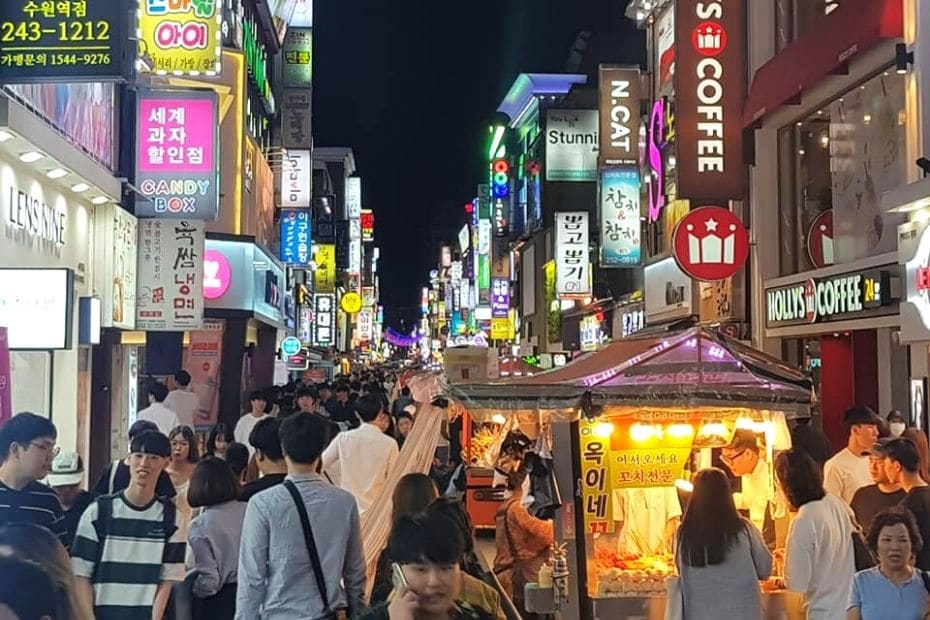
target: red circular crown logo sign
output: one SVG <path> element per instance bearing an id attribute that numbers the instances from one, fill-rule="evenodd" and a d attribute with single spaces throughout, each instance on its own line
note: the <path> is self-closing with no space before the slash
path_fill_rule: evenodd
<path id="1" fill-rule="evenodd" d="M 812 223 L 807 238 L 807 247 L 809 256 L 814 267 L 819 268 L 834 264 L 834 243 L 833 220 L 833 210 L 829 209 L 820 213 Z"/>
<path id="2" fill-rule="evenodd" d="M 710 57 L 718 56 L 725 50 L 728 40 L 727 33 L 724 27 L 717 22 L 708 21 L 700 24 L 692 31 L 692 45 L 694 50 L 703 56 Z"/>
<path id="3" fill-rule="evenodd" d="M 740 219 L 728 210 L 720 207 L 709 206 L 699 208 L 690 212 L 678 223 L 673 236 L 673 252 L 677 263 L 685 273 L 696 280 L 709 282 L 723 280 L 731 277 L 742 269 L 748 257 L 749 251 L 749 236 Z"/>

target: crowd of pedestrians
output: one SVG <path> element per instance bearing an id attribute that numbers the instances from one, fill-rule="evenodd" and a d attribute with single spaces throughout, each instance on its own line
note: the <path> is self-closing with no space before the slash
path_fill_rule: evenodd
<path id="1" fill-rule="evenodd" d="M 248 411 L 233 425 L 217 424 L 199 437 L 190 423 L 195 419 L 196 405 L 186 397 L 190 376 L 181 370 L 174 378 L 180 389 L 170 392 L 160 383 L 148 387 L 149 404 L 128 431 L 129 453 L 106 468 L 89 492 L 81 490 L 86 472 L 78 454 L 58 454 L 56 427 L 45 417 L 23 412 L 0 427 L 0 562 L 5 563 L 0 589 L 0 613 L 8 609 L 18 618 L 57 620 L 167 618 L 175 620 L 274 619 L 357 617 L 411 619 L 420 611 L 476 618 L 499 617 L 500 599 L 492 588 L 460 573 L 475 564 L 468 559 L 475 542 L 463 507 L 438 501 L 437 485 L 425 474 L 402 480 L 394 496 L 419 485 L 408 502 L 398 495 L 395 528 L 384 556 L 391 558 L 386 585 L 383 569 L 373 606 L 369 606 L 359 518 L 382 493 L 414 419 L 408 392 L 396 410 L 405 420 L 396 425 L 383 377 L 372 376 L 331 386 L 295 384 L 251 393 Z M 41 586 L 42 596 L 26 597 Z M 28 576 L 28 587 L 20 584 L 20 576 Z"/>

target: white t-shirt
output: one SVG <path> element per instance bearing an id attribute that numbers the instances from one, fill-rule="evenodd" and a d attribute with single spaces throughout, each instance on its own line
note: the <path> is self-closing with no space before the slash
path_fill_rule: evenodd
<path id="1" fill-rule="evenodd" d="M 803 594 L 808 620 L 836 620 L 845 617 L 849 599 L 855 567 L 852 537 L 852 510 L 838 498 L 828 493 L 823 499 L 804 504 L 790 524 L 787 538 L 785 578 L 788 590 Z"/>
<path id="2" fill-rule="evenodd" d="M 323 453 L 322 458 L 323 469 L 330 477 L 335 485 L 353 494 L 356 499 L 360 515 L 372 506 L 386 486 L 387 479 L 399 453 L 398 445 L 395 439 L 383 433 L 380 429 L 369 423 L 363 423 L 359 428 L 339 433 Z"/>
<path id="3" fill-rule="evenodd" d="M 170 438 L 169 434 L 172 429 L 180 425 L 179 417 L 175 412 L 167 407 L 164 403 L 155 402 L 138 413 L 138 420 L 145 420 L 155 423 L 159 431 Z"/>
<path id="4" fill-rule="evenodd" d="M 666 532 L 668 523 L 672 520 L 681 517 L 682 512 L 677 490 L 673 487 L 656 487 L 654 488 L 631 488 L 614 490 L 612 498 L 614 519 L 623 524 L 618 541 L 618 552 L 634 554 L 655 554 L 665 552 L 668 548 Z"/>
<path id="5" fill-rule="evenodd" d="M 826 491 L 840 498 L 849 505 L 856 491 L 860 488 L 874 484 L 869 471 L 869 462 L 867 456 L 857 456 L 846 447 L 826 462 L 824 468 L 824 487 Z"/>
<path id="6" fill-rule="evenodd" d="M 255 449 L 249 442 L 249 436 L 257 423 L 261 420 L 270 417 L 267 413 L 260 417 L 256 417 L 251 413 L 247 413 L 238 421 L 234 431 L 234 438 L 236 442 L 244 444 L 248 449 L 250 458 L 254 455 Z"/>
<path id="7" fill-rule="evenodd" d="M 170 392 L 164 402 L 165 406 L 174 411 L 177 415 L 181 425 L 187 426 L 193 429 L 195 414 L 199 404 L 199 397 L 194 393 L 185 389 L 178 389 Z"/>

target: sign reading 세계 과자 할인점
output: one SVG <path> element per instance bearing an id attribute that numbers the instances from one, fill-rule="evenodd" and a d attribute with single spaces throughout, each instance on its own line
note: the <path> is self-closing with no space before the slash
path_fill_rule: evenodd
<path id="1" fill-rule="evenodd" d="M 885 306 L 892 306 L 897 300 L 893 295 L 892 274 L 887 270 L 870 270 L 865 272 L 845 274 L 821 279 L 811 279 L 791 285 L 766 290 L 766 315 L 768 328 L 797 324 L 824 322 L 855 318 L 866 311 L 880 309 Z"/>
<path id="2" fill-rule="evenodd" d="M 213 221 L 217 215 L 219 196 L 218 169 L 218 95 L 212 91 L 159 91 L 140 89 L 137 94 L 136 119 L 136 188 L 147 200 L 137 200 L 136 213 L 137 217 L 154 217 Z"/>
<path id="3" fill-rule="evenodd" d="M 125 77 L 122 48 L 126 38 L 123 26 L 128 8 L 123 0 L 3 0 L 0 4 L 0 82 L 15 83 L 42 81 L 55 82 L 100 81 L 119 80 Z"/>

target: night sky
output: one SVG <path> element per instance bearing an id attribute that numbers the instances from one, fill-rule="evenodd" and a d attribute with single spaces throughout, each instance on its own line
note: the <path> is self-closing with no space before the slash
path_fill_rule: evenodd
<path id="1" fill-rule="evenodd" d="M 594 41 L 611 39 L 609 62 L 640 62 L 643 37 L 623 15 L 626 0 L 465 0 L 460 2 L 359 0 L 318 0 L 314 6 L 314 145 L 353 147 L 363 187 L 363 205 L 376 211 L 376 243 L 381 247 L 381 296 L 388 326 L 400 327 L 400 321 L 416 319 L 420 288 L 427 283 L 428 271 L 437 262 L 438 250 L 423 241 L 430 211 L 441 210 L 442 218 L 463 219 L 462 205 L 473 197 L 483 171 L 482 142 L 498 105 L 519 72 L 564 72 L 569 49 L 580 31 L 593 31 Z"/>

